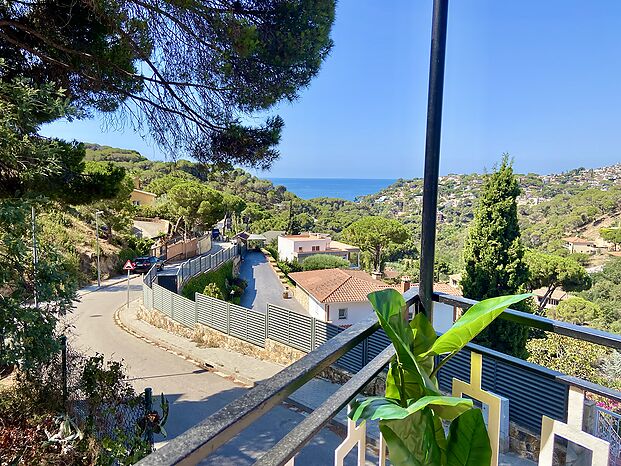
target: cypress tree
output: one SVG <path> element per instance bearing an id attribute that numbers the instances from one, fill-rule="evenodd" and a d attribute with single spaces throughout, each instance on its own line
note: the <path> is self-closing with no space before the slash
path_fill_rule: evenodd
<path id="1" fill-rule="evenodd" d="M 464 249 L 464 258 L 465 268 L 461 283 L 464 296 L 479 300 L 504 295 L 524 292 L 528 278 L 528 269 L 524 257 L 524 248 L 521 242 L 517 214 L 517 206 L 516 199 L 521 192 L 508 155 L 504 154 L 500 166 L 485 179 L 477 208 L 468 235 Z M 528 336 L 528 328 L 511 322 L 497 320 L 478 336 L 477 342 L 496 350 L 522 358 L 526 357 L 525 347 Z M 529 303 L 520 303 L 514 307 L 519 310 L 531 312 Z"/>

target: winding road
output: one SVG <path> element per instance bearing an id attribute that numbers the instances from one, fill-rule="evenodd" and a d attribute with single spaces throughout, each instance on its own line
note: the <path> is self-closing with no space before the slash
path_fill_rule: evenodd
<path id="1" fill-rule="evenodd" d="M 126 281 L 124 281 L 90 292 L 83 290 L 69 321 L 74 326 L 69 342 L 73 347 L 89 354 L 103 353 L 107 358 L 124 362 L 129 378 L 138 392 L 149 386 L 153 388 L 154 395 L 163 392 L 170 403 L 170 416 L 166 429 L 169 435 L 168 439 L 173 438 L 244 393 L 246 389 L 209 371 L 202 369 L 179 357 L 130 335 L 115 324 L 114 313 L 127 299 Z M 279 405 L 217 451 L 202 463 L 222 466 L 251 464 L 303 419 L 304 414 Z M 342 441 L 329 429 L 323 429 L 296 458 L 296 464 L 316 466 L 333 463 L 334 448 Z M 130 281 L 130 299 L 138 299 L 141 294 L 141 277 L 135 276 Z M 356 464 L 352 453 L 350 464 Z"/>

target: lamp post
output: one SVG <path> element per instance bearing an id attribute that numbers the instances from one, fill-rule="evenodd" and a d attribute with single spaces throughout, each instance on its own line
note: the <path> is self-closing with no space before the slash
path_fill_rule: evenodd
<path id="1" fill-rule="evenodd" d="M 96 242 L 97 264 L 97 279 L 98 287 L 101 287 L 100 262 L 100 257 L 99 234 L 99 226 L 98 221 L 99 215 L 103 214 L 103 211 L 98 211 L 95 213 L 96 225 Z"/>

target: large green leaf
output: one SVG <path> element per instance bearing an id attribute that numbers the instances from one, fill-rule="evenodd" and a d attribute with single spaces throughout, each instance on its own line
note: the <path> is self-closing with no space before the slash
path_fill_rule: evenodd
<path id="1" fill-rule="evenodd" d="M 404 419 L 413 414 L 426 408 L 442 411 L 446 413 L 446 419 L 453 419 L 472 407 L 472 400 L 461 398 L 442 396 L 424 396 L 417 400 L 412 400 L 405 408 L 399 405 L 398 400 L 380 397 L 370 397 L 363 400 L 355 400 L 350 404 L 351 410 L 348 416 L 354 420 L 365 419 L 369 420 L 380 419 L 387 420 Z"/>
<path id="2" fill-rule="evenodd" d="M 421 357 L 421 355 L 425 353 L 430 349 L 437 338 L 436 332 L 428 318 L 424 314 L 419 313 L 411 320 L 409 326 L 413 329 L 414 335 L 414 341 L 413 352 L 421 368 L 428 374 L 432 373 L 434 366 L 434 359 L 433 355 Z"/>
<path id="3" fill-rule="evenodd" d="M 383 420 L 379 422 L 380 429 L 388 446 L 390 463 L 396 466 L 409 466 L 413 465 L 440 466 L 442 459 L 442 452 L 436 440 L 436 436 L 434 418 L 430 409 L 426 408 L 403 419 L 395 420 Z"/>
<path id="4" fill-rule="evenodd" d="M 420 385 L 425 387 L 426 392 L 437 394 L 439 391 L 436 385 L 425 371 L 420 366 L 415 356 L 412 351 L 414 340 L 414 331 L 408 326 L 403 318 L 402 312 L 405 306 L 405 301 L 400 293 L 393 289 L 386 289 L 375 292 L 369 294 L 368 297 L 378 317 L 380 324 L 394 345 L 399 362 L 403 365 L 406 370 L 410 371 L 413 379 L 417 379 Z"/>
<path id="5" fill-rule="evenodd" d="M 386 387 L 385 394 L 386 398 L 401 399 L 401 387 L 404 392 L 404 401 L 411 399 L 417 399 L 425 394 L 423 387 L 421 384 L 422 380 L 421 378 L 410 371 L 402 371 L 403 375 L 403 384 L 401 384 L 400 373 L 398 369 L 398 364 L 395 360 L 390 363 L 388 372 L 386 378 Z"/>
<path id="6" fill-rule="evenodd" d="M 473 306 L 446 332 L 437 339 L 427 353 L 421 356 L 436 355 L 448 353 L 455 353 L 461 349 L 485 328 L 507 308 L 511 305 L 530 297 L 533 293 L 526 293 L 526 294 L 503 296 L 488 299 L 479 302 Z"/>
<path id="7" fill-rule="evenodd" d="M 479 409 L 470 409 L 457 418 L 451 423 L 447 440 L 446 461 L 446 466 L 485 466 L 490 465 L 492 452 L 489 438 L 482 414 Z"/>

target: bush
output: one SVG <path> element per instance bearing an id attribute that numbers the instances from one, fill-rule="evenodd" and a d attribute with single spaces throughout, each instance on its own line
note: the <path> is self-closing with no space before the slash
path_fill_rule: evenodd
<path id="1" fill-rule="evenodd" d="M 216 270 L 210 271 L 196 276 L 190 279 L 183 288 L 181 294 L 188 299 L 195 300 L 195 292 L 203 293 L 209 284 L 215 284 L 221 293 L 221 297 L 218 299 L 228 299 L 230 294 L 231 284 L 233 281 L 233 261 L 227 261 Z"/>
<path id="2" fill-rule="evenodd" d="M 328 269 L 335 268 L 346 268 L 350 265 L 348 261 L 340 257 L 323 254 L 318 254 L 309 257 L 305 259 L 302 263 L 303 270 L 307 271 L 314 270 Z"/>
<path id="3" fill-rule="evenodd" d="M 136 251 L 127 247 L 120 250 L 118 256 L 117 270 L 120 274 L 124 272 L 123 267 L 127 260 L 131 260 L 137 257 L 138 255 Z"/>
<path id="4" fill-rule="evenodd" d="M 301 264 L 295 261 L 291 262 L 287 260 L 285 261 L 278 261 L 277 264 L 280 269 L 284 274 L 288 276 L 290 273 L 302 271 L 303 269 Z"/>
<path id="5" fill-rule="evenodd" d="M 223 299 L 222 293 L 216 284 L 212 282 L 213 283 L 208 283 L 205 287 L 203 291 L 203 294 L 207 296 L 219 299 Z"/>

